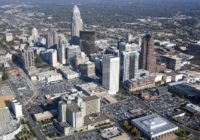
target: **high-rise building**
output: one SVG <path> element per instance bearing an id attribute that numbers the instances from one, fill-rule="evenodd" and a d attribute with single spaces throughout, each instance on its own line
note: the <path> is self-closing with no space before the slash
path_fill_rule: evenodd
<path id="1" fill-rule="evenodd" d="M 109 94 L 117 94 L 115 93 L 119 91 L 119 82 L 120 66 L 119 57 L 116 57 L 112 55 L 104 55 L 102 62 L 103 64 L 103 70 L 102 83 L 103 87 L 107 89 Z"/>
<path id="2" fill-rule="evenodd" d="M 82 53 L 76 55 L 75 58 L 75 65 L 76 69 L 82 64 L 84 64 L 88 62 L 89 62 L 89 58 L 84 52 L 80 52 Z"/>
<path id="3" fill-rule="evenodd" d="M 54 67 L 58 65 L 57 58 L 57 50 L 55 49 L 49 49 L 48 52 L 48 61 L 50 65 Z"/>
<path id="4" fill-rule="evenodd" d="M 34 41 L 38 39 L 39 38 L 39 34 L 37 29 L 35 28 L 33 28 L 32 31 L 32 40 L 34 40 Z"/>
<path id="5" fill-rule="evenodd" d="M 58 45 L 58 36 L 56 31 L 51 29 L 49 29 L 47 33 L 47 48 L 50 48 Z"/>
<path id="6" fill-rule="evenodd" d="M 66 50 L 68 46 L 68 43 L 65 37 L 61 37 L 59 40 L 58 47 L 58 59 L 59 63 L 64 64 L 66 64 Z"/>
<path id="7" fill-rule="evenodd" d="M 182 61 L 180 57 L 179 59 L 179 57 L 175 55 L 173 56 L 168 55 L 164 55 L 160 58 L 163 60 L 161 61 L 165 63 L 167 68 L 173 70 L 180 70 L 181 69 Z"/>
<path id="8" fill-rule="evenodd" d="M 95 46 L 95 40 L 96 36 L 94 31 L 81 31 L 80 34 L 80 41 L 81 51 L 85 52 L 88 56 L 89 55 L 97 52 L 97 50 Z"/>
<path id="9" fill-rule="evenodd" d="M 16 100 L 16 99 L 12 99 L 11 101 L 12 109 L 14 113 L 16 118 L 24 117 L 23 116 L 22 109 L 22 105 L 20 104 L 21 103 Z"/>
<path id="10" fill-rule="evenodd" d="M 80 105 L 82 109 L 82 112 L 83 116 L 89 115 L 91 114 L 100 112 L 100 98 L 99 98 L 95 95 L 91 95 L 93 96 L 83 97 L 82 96 L 82 101 Z"/>
<path id="11" fill-rule="evenodd" d="M 13 34 L 11 33 L 6 33 L 5 36 L 6 42 L 10 42 L 13 41 Z"/>
<path id="12" fill-rule="evenodd" d="M 148 34 L 147 34 L 142 37 L 141 46 L 141 52 L 139 60 L 139 68 L 142 69 L 148 70 L 151 73 L 155 73 L 157 68 L 156 67 L 156 59 L 154 45 L 154 39 L 152 35 Z"/>
<path id="13" fill-rule="evenodd" d="M 66 55 L 67 53 L 67 63 L 72 66 L 75 67 L 75 56 L 81 53 L 80 46 L 76 45 L 70 45 L 69 47 L 68 45 L 67 51 Z"/>
<path id="14" fill-rule="evenodd" d="M 79 37 L 80 35 L 80 31 L 83 30 L 83 22 L 81 16 L 80 11 L 77 5 L 75 5 L 73 9 L 72 19 L 72 23 L 71 27 L 72 25 L 71 29 L 72 31 L 71 32 L 71 36 L 74 37 Z"/>
<path id="15" fill-rule="evenodd" d="M 59 121 L 62 122 L 66 122 L 66 114 L 67 104 L 64 102 L 60 101 L 58 105 L 59 115 Z"/>
<path id="16" fill-rule="evenodd" d="M 95 64 L 93 62 L 89 61 L 85 63 L 80 65 L 80 70 L 82 78 L 83 77 L 94 77 L 95 75 Z"/>
<path id="17" fill-rule="evenodd" d="M 26 48 L 26 49 L 22 51 L 23 61 L 23 65 L 25 69 L 27 69 L 35 66 L 35 62 L 34 53 L 33 49 L 30 47 Z"/>
<path id="18" fill-rule="evenodd" d="M 133 51 L 129 52 L 123 51 L 120 58 L 120 78 L 123 82 L 124 81 L 136 78 L 138 77 L 138 69 L 139 57 L 139 53 L 137 51 Z"/>
<path id="19" fill-rule="evenodd" d="M 66 111 L 66 122 L 68 122 L 71 126 L 75 128 L 79 128 L 83 126 L 84 122 L 84 118 L 80 107 L 76 104 L 70 104 L 72 105 L 68 105 Z"/>

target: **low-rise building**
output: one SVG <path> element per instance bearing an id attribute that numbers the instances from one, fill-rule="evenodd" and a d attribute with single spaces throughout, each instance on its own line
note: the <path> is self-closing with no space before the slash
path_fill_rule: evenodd
<path id="1" fill-rule="evenodd" d="M 102 137 L 108 140 L 129 140 L 130 138 L 127 134 L 120 129 L 114 126 L 114 127 L 107 128 L 100 131 Z"/>
<path id="2" fill-rule="evenodd" d="M 143 90 L 143 89 L 155 87 L 155 77 L 153 76 L 142 76 L 144 77 L 140 77 L 135 79 L 127 80 L 124 84 L 125 88 L 129 90 L 130 91 L 132 91 Z"/>
<path id="3" fill-rule="evenodd" d="M 77 88 L 81 90 L 82 91 L 84 91 L 82 92 L 90 96 L 94 95 L 98 95 L 96 96 L 101 95 L 105 95 L 107 92 L 107 90 L 101 86 L 96 84 L 97 83 L 91 82 L 90 83 L 86 83 L 81 85 L 77 85 Z"/>
<path id="4" fill-rule="evenodd" d="M 178 70 L 182 67 L 181 66 L 182 59 L 176 56 L 173 56 L 166 55 L 162 56 L 162 61 L 165 63 L 167 68 L 173 70 Z"/>
<path id="5" fill-rule="evenodd" d="M 49 71 L 44 71 L 37 73 L 34 74 L 30 76 L 32 80 L 45 81 L 48 83 L 61 80 L 63 79 L 61 74 L 60 74 L 55 71 L 51 70 Z"/>
<path id="6" fill-rule="evenodd" d="M 50 119 L 54 118 L 53 117 L 53 114 L 51 112 L 47 111 L 46 111 L 44 112 L 43 112 L 35 114 L 34 115 L 35 120 L 39 122 L 44 121 Z"/>
<path id="7" fill-rule="evenodd" d="M 70 79 L 78 78 L 79 77 L 79 73 L 77 73 L 77 72 L 73 70 L 69 67 L 62 66 L 62 67 L 57 68 L 60 70 L 58 70 L 63 76 L 65 78 L 69 80 Z"/>
<path id="8" fill-rule="evenodd" d="M 156 114 L 151 114 L 146 116 L 134 119 L 131 122 L 133 125 L 134 126 L 140 131 L 143 136 L 144 137 L 149 140 L 153 140 L 160 139 L 174 133 L 178 130 L 178 126 L 172 123 L 167 120 Z"/>
<path id="9" fill-rule="evenodd" d="M 190 103 L 188 104 L 184 107 L 186 111 L 187 110 L 189 112 L 193 114 L 200 114 L 200 107 L 194 104 Z"/>
<path id="10" fill-rule="evenodd" d="M 1 119 L 0 128 L 0 139 L 3 140 L 11 140 L 15 139 L 15 135 L 19 133 L 23 128 L 23 127 L 20 122 L 19 119 L 17 119 L 13 118 L 13 117 L 10 112 L 8 107 L 3 107 L 5 108 L 0 108 L 0 121 Z"/>

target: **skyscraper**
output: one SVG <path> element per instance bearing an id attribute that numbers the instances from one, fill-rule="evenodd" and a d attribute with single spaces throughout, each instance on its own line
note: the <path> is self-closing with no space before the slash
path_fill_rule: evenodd
<path id="1" fill-rule="evenodd" d="M 49 29 L 47 35 L 47 48 L 50 48 L 56 46 L 54 45 L 58 45 L 58 36 L 56 31 L 51 29 Z"/>
<path id="2" fill-rule="evenodd" d="M 80 41 L 81 51 L 85 52 L 88 56 L 89 55 L 93 53 L 96 53 L 97 51 L 97 50 L 95 46 L 95 40 L 96 36 L 94 31 L 81 31 L 80 34 Z"/>
<path id="3" fill-rule="evenodd" d="M 123 51 L 120 58 L 121 59 L 120 62 L 121 67 L 120 70 L 120 77 L 122 81 L 124 81 L 136 78 L 138 77 L 138 69 L 139 57 L 139 53 L 137 51 L 133 51 L 129 52 Z"/>
<path id="4" fill-rule="evenodd" d="M 119 62 L 119 57 L 116 57 L 112 55 L 104 55 L 102 62 L 103 64 L 103 70 L 102 83 L 103 87 L 107 89 L 109 94 L 116 94 L 119 90 L 119 75 L 120 71 Z"/>
<path id="5" fill-rule="evenodd" d="M 68 47 L 68 43 L 65 37 L 61 37 L 59 40 L 58 47 L 58 59 L 59 63 L 64 64 L 66 64 L 66 48 Z"/>
<path id="6" fill-rule="evenodd" d="M 80 54 L 81 53 L 80 46 L 76 45 L 72 45 L 68 46 L 66 54 L 67 56 L 66 55 L 67 59 L 67 62 L 70 66 L 75 67 L 75 56 Z"/>
<path id="7" fill-rule="evenodd" d="M 140 69 L 144 69 L 150 71 L 148 72 L 152 73 L 156 72 L 156 57 L 154 53 L 155 53 L 154 44 L 154 39 L 152 35 L 148 34 L 147 34 L 143 36 L 141 42 L 141 52 L 139 60 L 139 65 Z"/>
<path id="8" fill-rule="evenodd" d="M 73 9 L 71 24 L 71 32 L 72 42 L 75 43 L 73 42 L 77 43 L 76 41 L 79 39 L 80 35 L 80 31 L 83 30 L 83 22 L 81 16 L 80 11 L 77 5 L 75 5 Z"/>
<path id="9" fill-rule="evenodd" d="M 33 28 L 32 31 L 32 40 L 34 40 L 34 41 L 38 39 L 39 38 L 39 34 L 37 29 L 35 28 Z"/>
<path id="10" fill-rule="evenodd" d="M 34 66 L 35 66 L 35 62 L 34 53 L 33 49 L 30 47 L 29 47 L 22 52 L 23 60 L 23 64 L 24 68 L 28 69 Z"/>
<path id="11" fill-rule="evenodd" d="M 48 61 L 50 65 L 54 67 L 57 66 L 58 62 L 57 64 L 57 50 L 55 49 L 49 49 L 48 52 Z"/>

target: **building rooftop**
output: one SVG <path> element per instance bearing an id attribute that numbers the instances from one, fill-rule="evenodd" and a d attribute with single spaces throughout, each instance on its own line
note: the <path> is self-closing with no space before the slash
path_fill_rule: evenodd
<path id="1" fill-rule="evenodd" d="M 60 69 L 60 70 L 68 74 L 77 74 L 77 72 L 72 70 L 70 67 L 62 66 L 58 68 Z"/>
<path id="2" fill-rule="evenodd" d="M 178 129 L 178 127 L 172 123 L 168 121 L 160 116 L 156 114 L 151 114 L 153 115 L 149 115 L 142 117 L 132 120 L 132 123 L 147 135 L 151 138 L 157 136 L 162 133 L 169 131 Z"/>
<path id="3" fill-rule="evenodd" d="M 108 128 L 101 131 L 101 136 L 104 138 L 108 139 L 116 137 L 122 135 L 122 132 L 116 127 L 113 128 L 112 126 L 112 128 Z"/>
<path id="4" fill-rule="evenodd" d="M 67 109 L 68 109 L 72 112 L 80 112 L 81 110 L 81 109 L 77 104 L 73 104 L 67 107 Z"/>
<path id="5" fill-rule="evenodd" d="M 97 99 L 99 99 L 96 95 L 92 95 L 94 96 L 82 97 L 83 101 L 85 101 L 85 102 Z"/>
<path id="6" fill-rule="evenodd" d="M 3 135 L 11 133 L 16 130 L 19 126 L 19 125 L 16 120 L 13 119 L 10 112 L 8 108 L 1 108 L 0 111 L 0 118 L 1 122 L 0 127 L 0 137 Z"/>
<path id="7" fill-rule="evenodd" d="M 176 55 L 164 55 L 164 57 L 166 57 L 177 60 L 181 60 L 181 58 Z"/>
<path id="8" fill-rule="evenodd" d="M 91 82 L 89 83 L 84 84 L 80 85 L 77 85 L 78 89 L 79 88 L 84 92 L 90 95 L 96 94 L 107 93 L 107 90 L 100 86 L 95 83 Z"/>
<path id="9" fill-rule="evenodd" d="M 91 114 L 84 117 L 84 123 L 85 125 L 89 125 L 94 123 L 101 122 L 107 120 L 108 120 L 108 116 L 107 118 L 104 114 L 100 113 L 93 113 L 95 114 Z"/>
<path id="10" fill-rule="evenodd" d="M 195 112 L 200 113 L 200 107 L 191 103 L 190 103 L 186 105 L 185 108 L 187 110 L 193 113 L 197 113 Z"/>

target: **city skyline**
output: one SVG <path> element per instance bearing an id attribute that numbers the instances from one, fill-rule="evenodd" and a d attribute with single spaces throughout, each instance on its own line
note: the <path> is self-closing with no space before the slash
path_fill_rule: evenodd
<path id="1" fill-rule="evenodd" d="M 0 5 L 0 103 L 0 120 L 4 120 L 0 123 L 0 139 L 5 140 L 56 140 L 127 140 L 138 139 L 153 140 L 157 139 L 164 140 L 173 140 L 184 139 L 199 140 L 200 134 L 200 59 L 199 55 L 200 49 L 200 21 L 199 10 L 200 3 L 195 0 L 187 1 L 173 0 L 142 0 L 128 0 L 124 1 L 116 0 L 81 0 L 57 1 L 47 0 L 9 1 L 1 0 Z"/>

